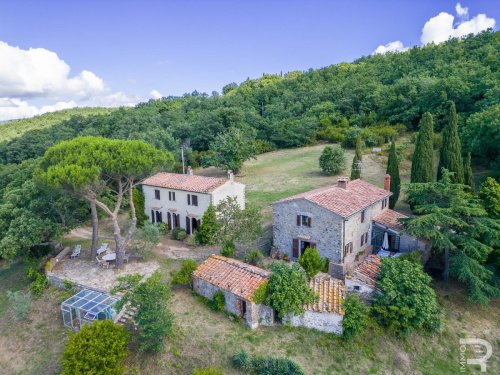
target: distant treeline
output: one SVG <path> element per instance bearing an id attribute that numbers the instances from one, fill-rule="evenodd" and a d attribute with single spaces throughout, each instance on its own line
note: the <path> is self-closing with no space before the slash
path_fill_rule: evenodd
<path id="1" fill-rule="evenodd" d="M 442 44 L 414 48 L 406 52 L 363 57 L 352 63 L 343 63 L 304 72 L 292 72 L 282 75 L 265 75 L 261 78 L 224 86 L 221 95 L 215 92 L 210 95 L 196 92 L 179 97 L 170 97 L 103 114 L 72 117 L 48 128 L 28 131 L 19 137 L 0 144 L 0 164 L 16 163 L 41 156 L 47 148 L 61 141 L 81 135 L 95 135 L 112 138 L 143 140 L 157 147 L 177 152 L 181 144 L 189 140 L 188 156 L 194 164 L 209 149 L 211 141 L 220 133 L 231 127 L 241 128 L 255 139 L 258 151 L 301 146 L 322 140 L 337 141 L 353 139 L 353 134 L 362 134 L 368 146 L 384 142 L 391 133 L 388 128 L 416 130 L 423 112 L 433 113 L 437 133 L 442 129 L 448 100 L 455 101 L 464 150 L 471 151 L 475 161 L 500 169 L 499 152 L 500 137 L 499 32 L 485 32 L 461 40 L 454 39 Z"/>

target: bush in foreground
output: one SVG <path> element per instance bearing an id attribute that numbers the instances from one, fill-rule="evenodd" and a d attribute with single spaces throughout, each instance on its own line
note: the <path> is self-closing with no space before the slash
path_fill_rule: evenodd
<path id="1" fill-rule="evenodd" d="M 225 305 L 225 297 L 222 291 L 217 291 L 213 296 L 212 300 L 210 302 L 210 307 L 215 311 L 221 311 L 224 309 Z"/>
<path id="2" fill-rule="evenodd" d="M 345 312 L 344 318 L 342 323 L 343 333 L 343 338 L 350 339 L 358 335 L 364 331 L 368 323 L 369 317 L 369 308 L 365 303 L 361 301 L 358 295 L 351 295 L 346 297 L 343 305 Z"/>
<path id="3" fill-rule="evenodd" d="M 233 366 L 238 369 L 250 374 L 277 375 L 304 375 L 305 373 L 299 364 L 287 358 L 261 357 L 252 357 L 245 350 L 240 349 L 233 355 L 232 360 Z"/>
<path id="4" fill-rule="evenodd" d="M 406 334 L 415 331 L 422 330 L 435 331 L 440 329 L 440 313 L 436 298 L 435 292 L 430 285 L 431 277 L 424 272 L 422 265 L 405 259 L 388 258 L 383 260 L 377 286 L 381 293 L 375 300 L 374 312 L 381 324 L 392 329 L 396 332 Z"/>
<path id="5" fill-rule="evenodd" d="M 31 297 L 30 293 L 25 293 L 18 291 L 13 292 L 11 291 L 7 291 L 7 298 L 12 305 L 15 314 L 14 317 L 17 321 L 24 319 L 30 311 L 31 303 Z"/>
<path id="6" fill-rule="evenodd" d="M 123 373 L 123 360 L 128 356 L 128 349 L 129 335 L 124 326 L 118 325 L 108 320 L 103 321 L 97 321 L 90 325 L 84 325 L 78 333 L 71 333 L 65 350 L 62 356 L 62 375 L 89 374 L 117 375 Z"/>

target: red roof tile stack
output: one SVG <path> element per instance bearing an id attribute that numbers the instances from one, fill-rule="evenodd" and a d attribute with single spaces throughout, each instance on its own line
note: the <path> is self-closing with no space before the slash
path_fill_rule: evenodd
<path id="1" fill-rule="evenodd" d="M 373 221 L 398 232 L 402 231 L 402 225 L 399 221 L 399 219 L 409 218 L 408 216 L 393 210 L 388 209 L 373 218 Z"/>
<path id="2" fill-rule="evenodd" d="M 348 217 L 391 195 L 392 193 L 369 183 L 363 180 L 357 179 L 347 183 L 347 188 L 345 189 L 336 185 L 318 189 L 285 198 L 273 204 L 276 204 L 300 199 L 304 199 L 317 204 L 337 214 L 342 217 Z"/>
<path id="3" fill-rule="evenodd" d="M 209 193 L 229 181 L 224 178 L 207 177 L 203 176 L 172 173 L 160 172 L 143 180 L 142 184 L 152 186 L 180 190 L 202 193 Z"/>
<path id="4" fill-rule="evenodd" d="M 320 274 L 309 281 L 310 288 L 320 297 L 316 303 L 303 306 L 307 310 L 317 312 L 326 312 L 344 314 L 344 310 L 341 308 L 345 297 L 345 290 L 343 282 L 326 274 Z"/>
<path id="5" fill-rule="evenodd" d="M 262 269 L 234 259 L 225 257 L 218 255 L 212 255 L 193 272 L 193 276 L 234 294 L 247 300 L 251 301 L 254 294 L 261 284 L 268 280 L 271 273 Z"/>

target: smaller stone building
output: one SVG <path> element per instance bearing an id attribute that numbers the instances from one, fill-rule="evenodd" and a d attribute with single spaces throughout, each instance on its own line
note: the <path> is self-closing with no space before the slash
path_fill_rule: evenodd
<path id="1" fill-rule="evenodd" d="M 253 296 L 255 292 L 264 282 L 268 281 L 270 272 L 254 266 L 245 263 L 238 260 L 217 255 L 211 255 L 208 259 L 201 264 L 193 273 L 193 288 L 196 293 L 211 300 L 217 291 L 223 292 L 225 299 L 225 311 L 235 314 L 248 324 L 252 329 L 257 328 L 259 324 L 266 325 L 272 325 L 274 321 L 274 314 L 272 309 L 265 305 L 253 303 Z"/>
<path id="2" fill-rule="evenodd" d="M 326 274 L 321 273 L 310 281 L 309 286 L 319 297 L 317 302 L 313 304 L 304 306 L 305 311 L 303 315 L 287 317 L 284 321 L 293 326 L 302 326 L 308 328 L 315 329 L 323 332 L 334 333 L 340 335 L 342 334 L 342 323 L 344 315 L 344 311 L 342 307 L 345 296 L 345 291 L 343 282 Z"/>
<path id="3" fill-rule="evenodd" d="M 345 280 L 346 291 L 359 294 L 363 300 L 370 301 L 373 297 L 377 290 L 376 286 L 378 277 L 380 273 L 380 258 L 376 255 L 371 254 L 366 257 L 351 273 L 346 275 Z"/>

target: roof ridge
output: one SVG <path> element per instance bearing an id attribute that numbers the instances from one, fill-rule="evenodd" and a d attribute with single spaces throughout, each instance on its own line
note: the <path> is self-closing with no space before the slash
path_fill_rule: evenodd
<path id="1" fill-rule="evenodd" d="M 217 254 L 213 254 L 209 257 L 212 257 L 216 259 L 218 259 L 224 262 L 238 267 L 260 276 L 267 277 L 269 276 L 270 272 L 270 271 L 261 268 L 244 262 L 237 259 L 226 257 Z"/>

